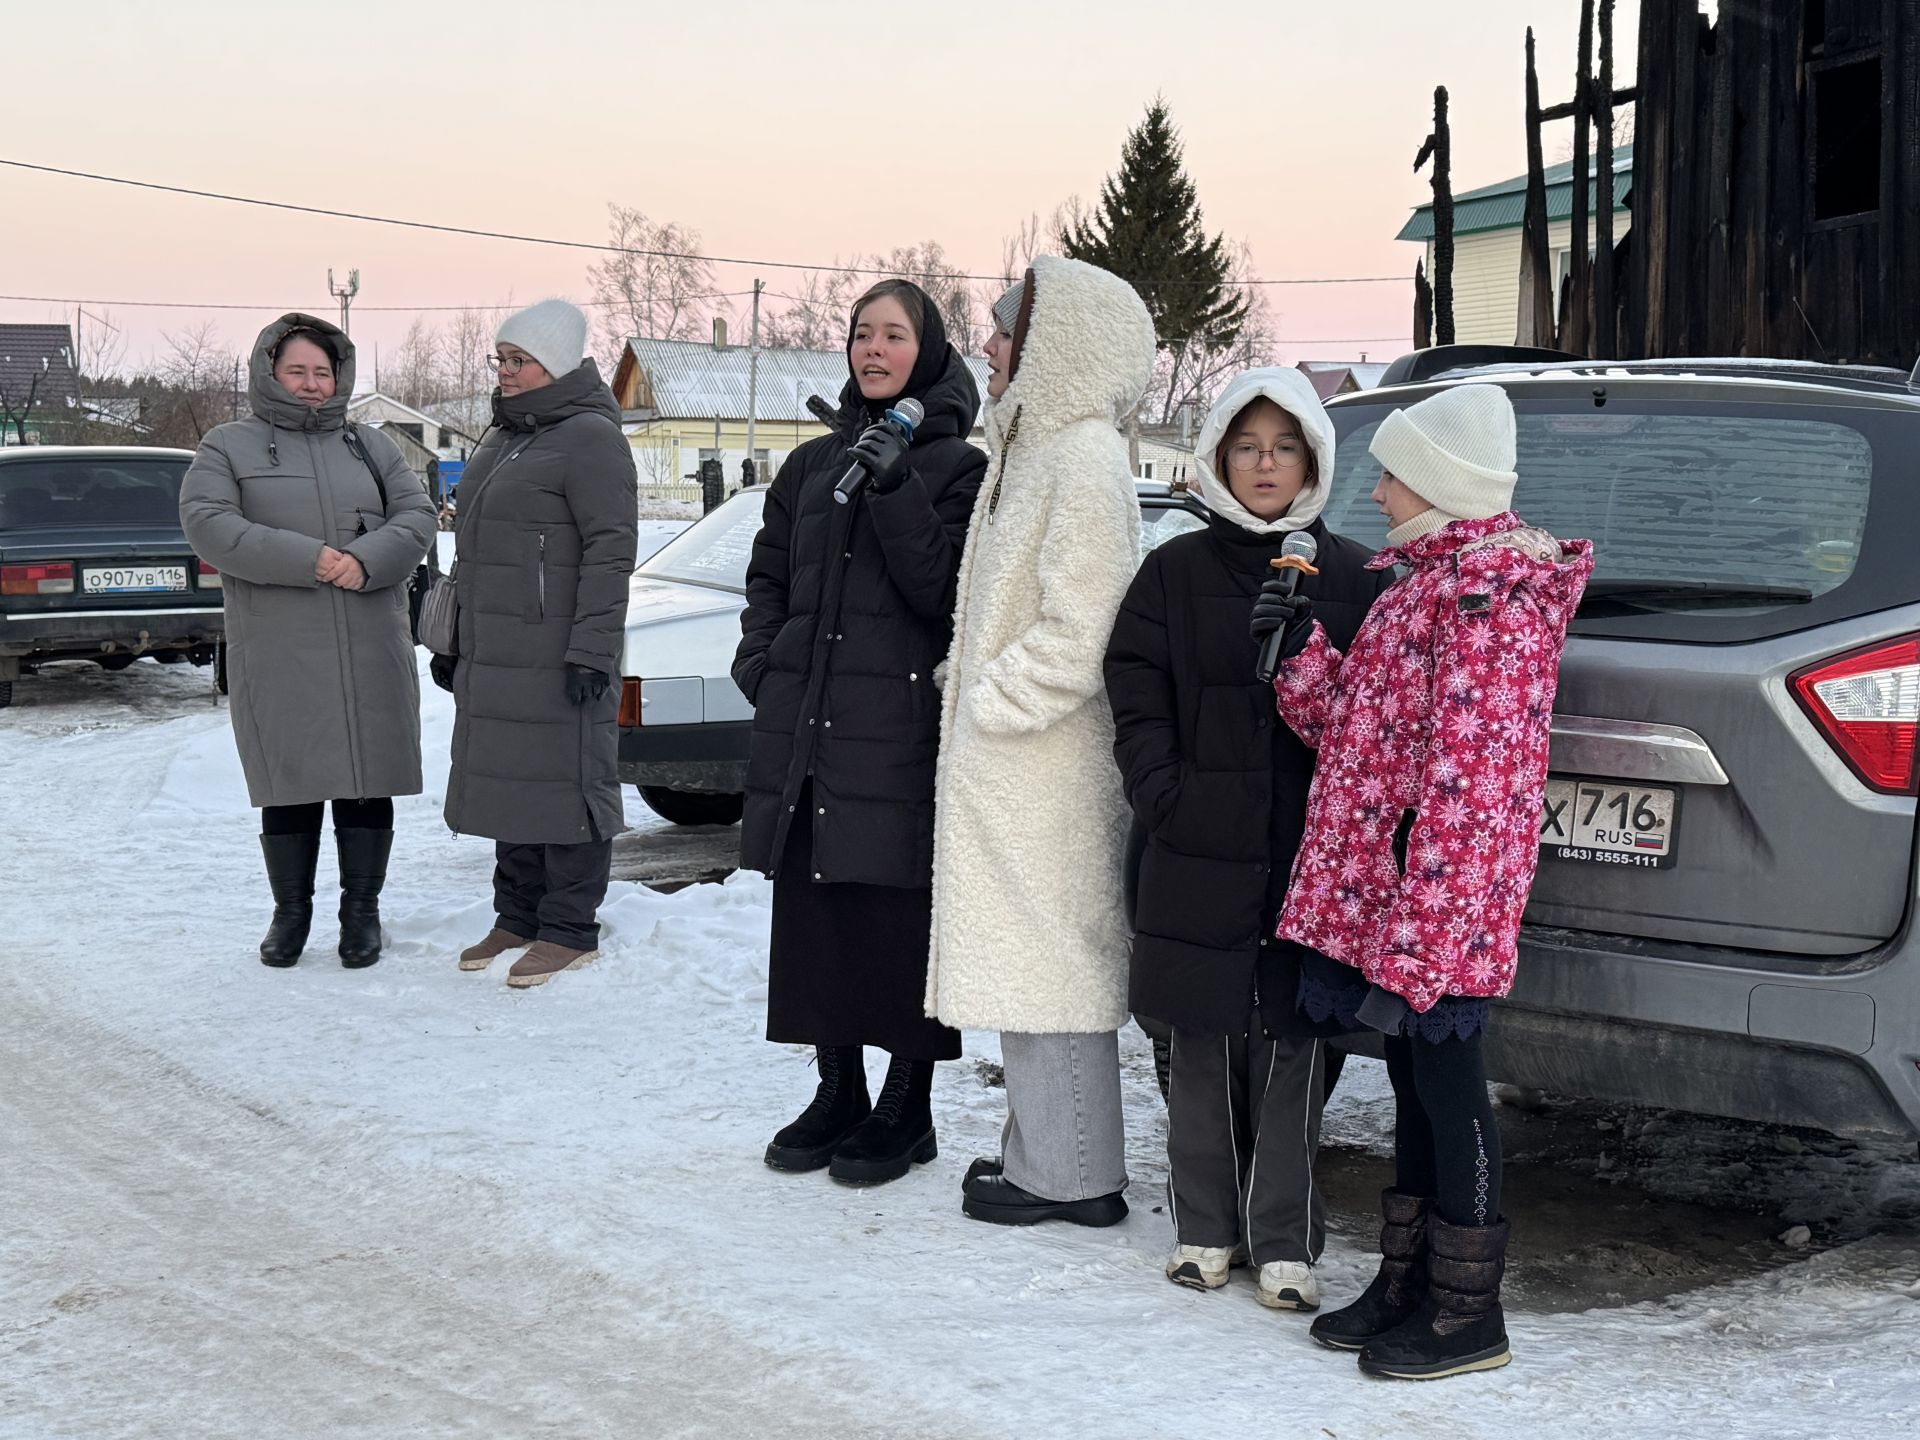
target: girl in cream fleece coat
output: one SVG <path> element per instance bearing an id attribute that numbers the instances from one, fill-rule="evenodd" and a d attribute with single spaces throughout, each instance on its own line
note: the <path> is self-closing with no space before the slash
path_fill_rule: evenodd
<path id="1" fill-rule="evenodd" d="M 1115 426 L 1144 393 L 1156 352 L 1152 322 L 1142 301 L 1123 280 L 1082 262 L 1043 257 L 998 306 L 986 419 L 993 455 L 973 516 L 959 578 L 954 642 L 946 666 L 935 822 L 934 913 L 927 998 L 928 1014 L 956 1027 L 1001 1029 L 1009 1102 L 1003 1161 L 977 1163 L 967 1182 L 966 1213 L 1003 1224 L 1055 1218 L 1110 1225 L 1126 1214 L 1116 1032 L 1126 1019 L 1127 941 L 1120 870 L 1129 814 L 1112 758 L 1113 723 L 1103 684 L 1103 658 L 1113 622 L 1138 563 L 1139 510 L 1125 442 Z"/>

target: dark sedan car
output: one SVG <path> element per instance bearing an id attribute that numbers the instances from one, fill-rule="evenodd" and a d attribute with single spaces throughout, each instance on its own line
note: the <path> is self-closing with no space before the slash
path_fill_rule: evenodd
<path id="1" fill-rule="evenodd" d="M 0 449 L 0 708 L 11 702 L 13 682 L 48 660 L 89 659 L 112 671 L 148 654 L 161 661 L 216 665 L 216 683 L 224 690 L 222 577 L 195 557 L 184 539 L 178 516 L 178 495 L 193 452 L 175 449 L 119 447 L 23 447 Z"/>

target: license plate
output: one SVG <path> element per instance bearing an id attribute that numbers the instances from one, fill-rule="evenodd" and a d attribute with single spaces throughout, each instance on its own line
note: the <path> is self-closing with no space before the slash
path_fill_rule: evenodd
<path id="1" fill-rule="evenodd" d="M 1652 868 L 1671 868 L 1675 863 L 1677 794 L 1676 790 L 1585 778 L 1550 776 L 1543 805 L 1540 844 L 1546 854 L 1562 860 Z"/>
<path id="2" fill-rule="evenodd" d="M 83 570 L 83 593 L 91 595 L 111 594 L 185 592 L 188 588 L 186 567 L 181 565 L 133 565 L 116 567 L 90 568 Z"/>

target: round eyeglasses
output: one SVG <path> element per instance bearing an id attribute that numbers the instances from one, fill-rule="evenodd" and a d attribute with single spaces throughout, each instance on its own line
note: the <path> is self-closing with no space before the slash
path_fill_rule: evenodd
<path id="1" fill-rule="evenodd" d="M 1304 449 L 1297 441 L 1285 440 L 1268 450 L 1248 442 L 1236 443 L 1227 452 L 1228 463 L 1234 470 L 1249 471 L 1257 468 L 1262 456 L 1269 456 L 1276 469 L 1294 469 L 1304 465 L 1307 457 Z"/>

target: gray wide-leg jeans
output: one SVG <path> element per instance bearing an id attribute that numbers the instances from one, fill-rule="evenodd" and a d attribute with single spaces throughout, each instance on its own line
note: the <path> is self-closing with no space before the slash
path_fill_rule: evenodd
<path id="1" fill-rule="evenodd" d="M 1068 1202 L 1115 1194 L 1127 1186 L 1117 1031 L 1088 1034 L 1037 1034 L 1002 1032 L 1001 1041 L 1008 1105 L 1002 1148 L 1004 1175 L 1014 1186 L 1048 1200 Z"/>

